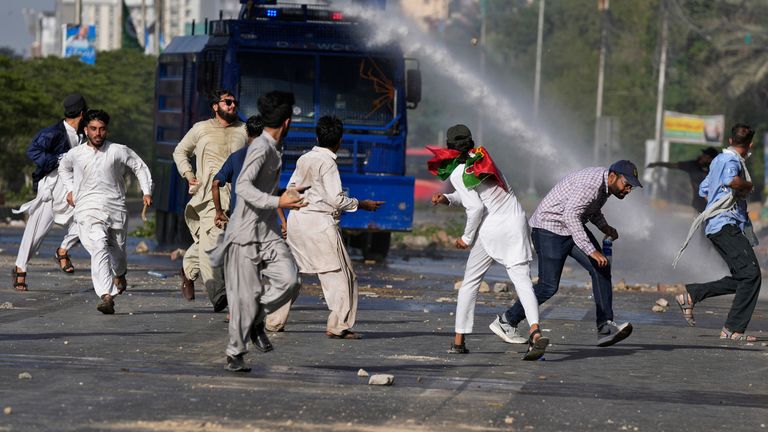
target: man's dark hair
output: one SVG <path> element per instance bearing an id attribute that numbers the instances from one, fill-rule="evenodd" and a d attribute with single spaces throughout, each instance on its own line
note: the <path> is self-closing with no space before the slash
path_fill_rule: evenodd
<path id="1" fill-rule="evenodd" d="M 261 135 L 263 131 L 264 127 L 264 123 L 260 115 L 256 115 L 248 118 L 245 125 L 247 134 L 249 138 L 257 137 Z"/>
<path id="2" fill-rule="evenodd" d="M 737 146 L 745 147 L 749 145 L 753 140 L 754 135 L 754 131 L 749 125 L 742 123 L 736 123 L 731 130 L 731 135 L 732 145 Z"/>
<path id="3" fill-rule="evenodd" d="M 291 117 L 293 112 L 293 107 L 295 100 L 293 93 L 281 91 L 273 91 L 259 97 L 257 105 L 265 127 L 276 128 L 280 126 L 283 122 Z"/>
<path id="4" fill-rule="evenodd" d="M 83 118 L 83 125 L 87 125 L 89 123 L 93 120 L 97 120 L 103 122 L 107 126 L 110 120 L 108 113 L 102 110 L 88 110 L 85 114 Z"/>
<path id="5" fill-rule="evenodd" d="M 341 120 L 334 116 L 324 116 L 319 119 L 316 128 L 316 133 L 318 140 L 318 144 L 320 147 L 329 148 L 335 147 L 341 140 L 343 133 L 343 124 Z"/>
<path id="6" fill-rule="evenodd" d="M 221 100 L 223 96 L 234 96 L 232 92 L 226 89 L 217 89 L 210 94 L 209 105 L 209 106 L 213 107 L 213 105 L 217 104 Z"/>

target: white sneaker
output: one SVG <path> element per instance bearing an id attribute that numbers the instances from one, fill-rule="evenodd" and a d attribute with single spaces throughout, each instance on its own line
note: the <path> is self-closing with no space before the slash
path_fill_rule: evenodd
<path id="1" fill-rule="evenodd" d="M 497 315 L 495 320 L 489 325 L 490 330 L 502 339 L 504 342 L 512 344 L 524 344 L 528 342 L 527 338 L 521 336 L 517 327 L 514 327 L 507 323 L 502 322 L 500 315 Z"/>

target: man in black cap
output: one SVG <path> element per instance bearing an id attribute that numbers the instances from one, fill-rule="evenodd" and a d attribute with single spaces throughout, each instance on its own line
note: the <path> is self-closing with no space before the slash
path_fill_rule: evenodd
<path id="1" fill-rule="evenodd" d="M 612 305 L 611 263 L 604 255 L 600 244 L 586 226 L 586 222 L 592 222 L 605 236 L 615 240 L 619 238 L 617 230 L 608 224 L 601 210 L 611 195 L 621 200 L 636 187 L 641 187 L 636 166 L 628 160 L 620 160 L 611 165 L 608 169 L 600 167 L 587 168 L 566 176 L 545 196 L 528 222 L 532 230 L 532 238 L 537 255 L 539 282 L 533 287 L 540 305 L 557 292 L 565 261 L 569 255 L 590 273 L 592 281 L 593 295 L 596 307 L 597 345 L 603 347 L 612 345 L 628 337 L 632 331 L 631 323 L 615 323 Z M 525 317 L 525 313 L 519 300 L 491 324 L 491 329 L 507 343 L 517 343 L 520 338 L 516 327 Z"/>
<path id="2" fill-rule="evenodd" d="M 653 168 L 658 167 L 676 169 L 682 170 L 688 174 L 692 190 L 692 196 L 691 205 L 699 214 L 705 209 L 707 201 L 698 194 L 700 184 L 707 176 L 711 162 L 720 152 L 715 147 L 708 147 L 700 151 L 701 153 L 696 159 L 677 162 L 653 162 L 648 164 L 648 168 Z"/>
<path id="3" fill-rule="evenodd" d="M 55 254 L 55 258 L 61 270 L 71 275 L 74 271 L 68 252 L 78 241 L 77 225 L 72 223 L 72 208 L 66 203 L 66 193 L 58 175 L 58 166 L 61 159 L 70 149 L 84 142 L 84 136 L 78 126 L 87 108 L 86 100 L 78 93 L 72 93 L 63 100 L 64 112 L 64 119 L 38 132 L 27 149 L 27 156 L 37 165 L 33 175 L 34 186 L 37 192 L 36 198 L 22 205 L 15 213 L 27 212 L 29 216 L 20 245 L 13 273 L 13 287 L 20 291 L 27 291 L 26 270 L 28 261 L 37 251 L 43 239 L 55 223 L 67 227 L 68 231 Z"/>

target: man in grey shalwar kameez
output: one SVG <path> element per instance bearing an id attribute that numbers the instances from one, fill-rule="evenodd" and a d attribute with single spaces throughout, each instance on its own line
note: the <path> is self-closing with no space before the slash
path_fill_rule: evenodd
<path id="1" fill-rule="evenodd" d="M 281 167 L 281 141 L 289 129 L 294 98 L 291 93 L 273 91 L 259 98 L 258 106 L 265 125 L 264 132 L 250 145 L 236 185 L 238 196 L 237 203 L 221 243 L 211 255 L 212 263 L 219 266 L 223 262 L 227 278 L 226 291 L 231 316 L 229 324 L 229 340 L 226 350 L 228 371 L 245 372 L 251 370 L 244 364 L 243 355 L 247 352 L 246 341 L 251 338 L 255 347 L 263 351 L 272 349 L 264 331 L 264 321 L 266 314 L 277 309 L 296 295 L 300 285 L 297 266 L 282 236 L 275 212 L 277 208 L 301 208 L 300 199 L 294 195 L 286 193 L 279 197 L 274 195 L 277 189 Z M 269 280 L 268 284 L 263 283 L 263 277 Z"/>

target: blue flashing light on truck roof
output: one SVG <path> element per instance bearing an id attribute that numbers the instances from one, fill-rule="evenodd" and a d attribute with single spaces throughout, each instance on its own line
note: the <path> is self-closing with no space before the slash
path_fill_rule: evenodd
<path id="1" fill-rule="evenodd" d="M 218 88 L 231 89 L 240 101 L 239 112 L 243 118 L 257 113 L 257 98 L 271 90 L 293 91 L 296 99 L 290 132 L 284 140 L 282 187 L 286 184 L 299 156 L 311 149 L 315 142 L 316 120 L 325 115 L 335 115 L 345 123 L 344 137 L 337 158 L 342 183 L 352 197 L 387 201 L 377 212 L 355 212 L 342 215 L 340 224 L 352 244 L 361 248 L 366 257 L 382 257 L 387 254 L 391 231 L 406 231 L 412 229 L 414 179 L 405 175 L 407 109 L 417 107 L 421 97 L 421 81 L 417 61 L 404 58 L 399 45 L 371 46 L 366 42 L 370 33 L 365 24 L 347 16 L 341 11 L 324 6 L 268 1 L 240 0 L 243 5 L 238 19 L 209 21 L 204 35 L 175 37 L 160 56 L 157 74 L 155 127 L 156 145 L 154 170 L 157 181 L 157 237 L 160 244 L 187 243 L 189 237 L 183 217 L 184 206 L 188 200 L 186 183 L 178 174 L 172 158 L 173 148 L 194 123 L 212 116 L 207 100 L 209 93 Z M 384 8 L 384 1 L 352 1 Z"/>

